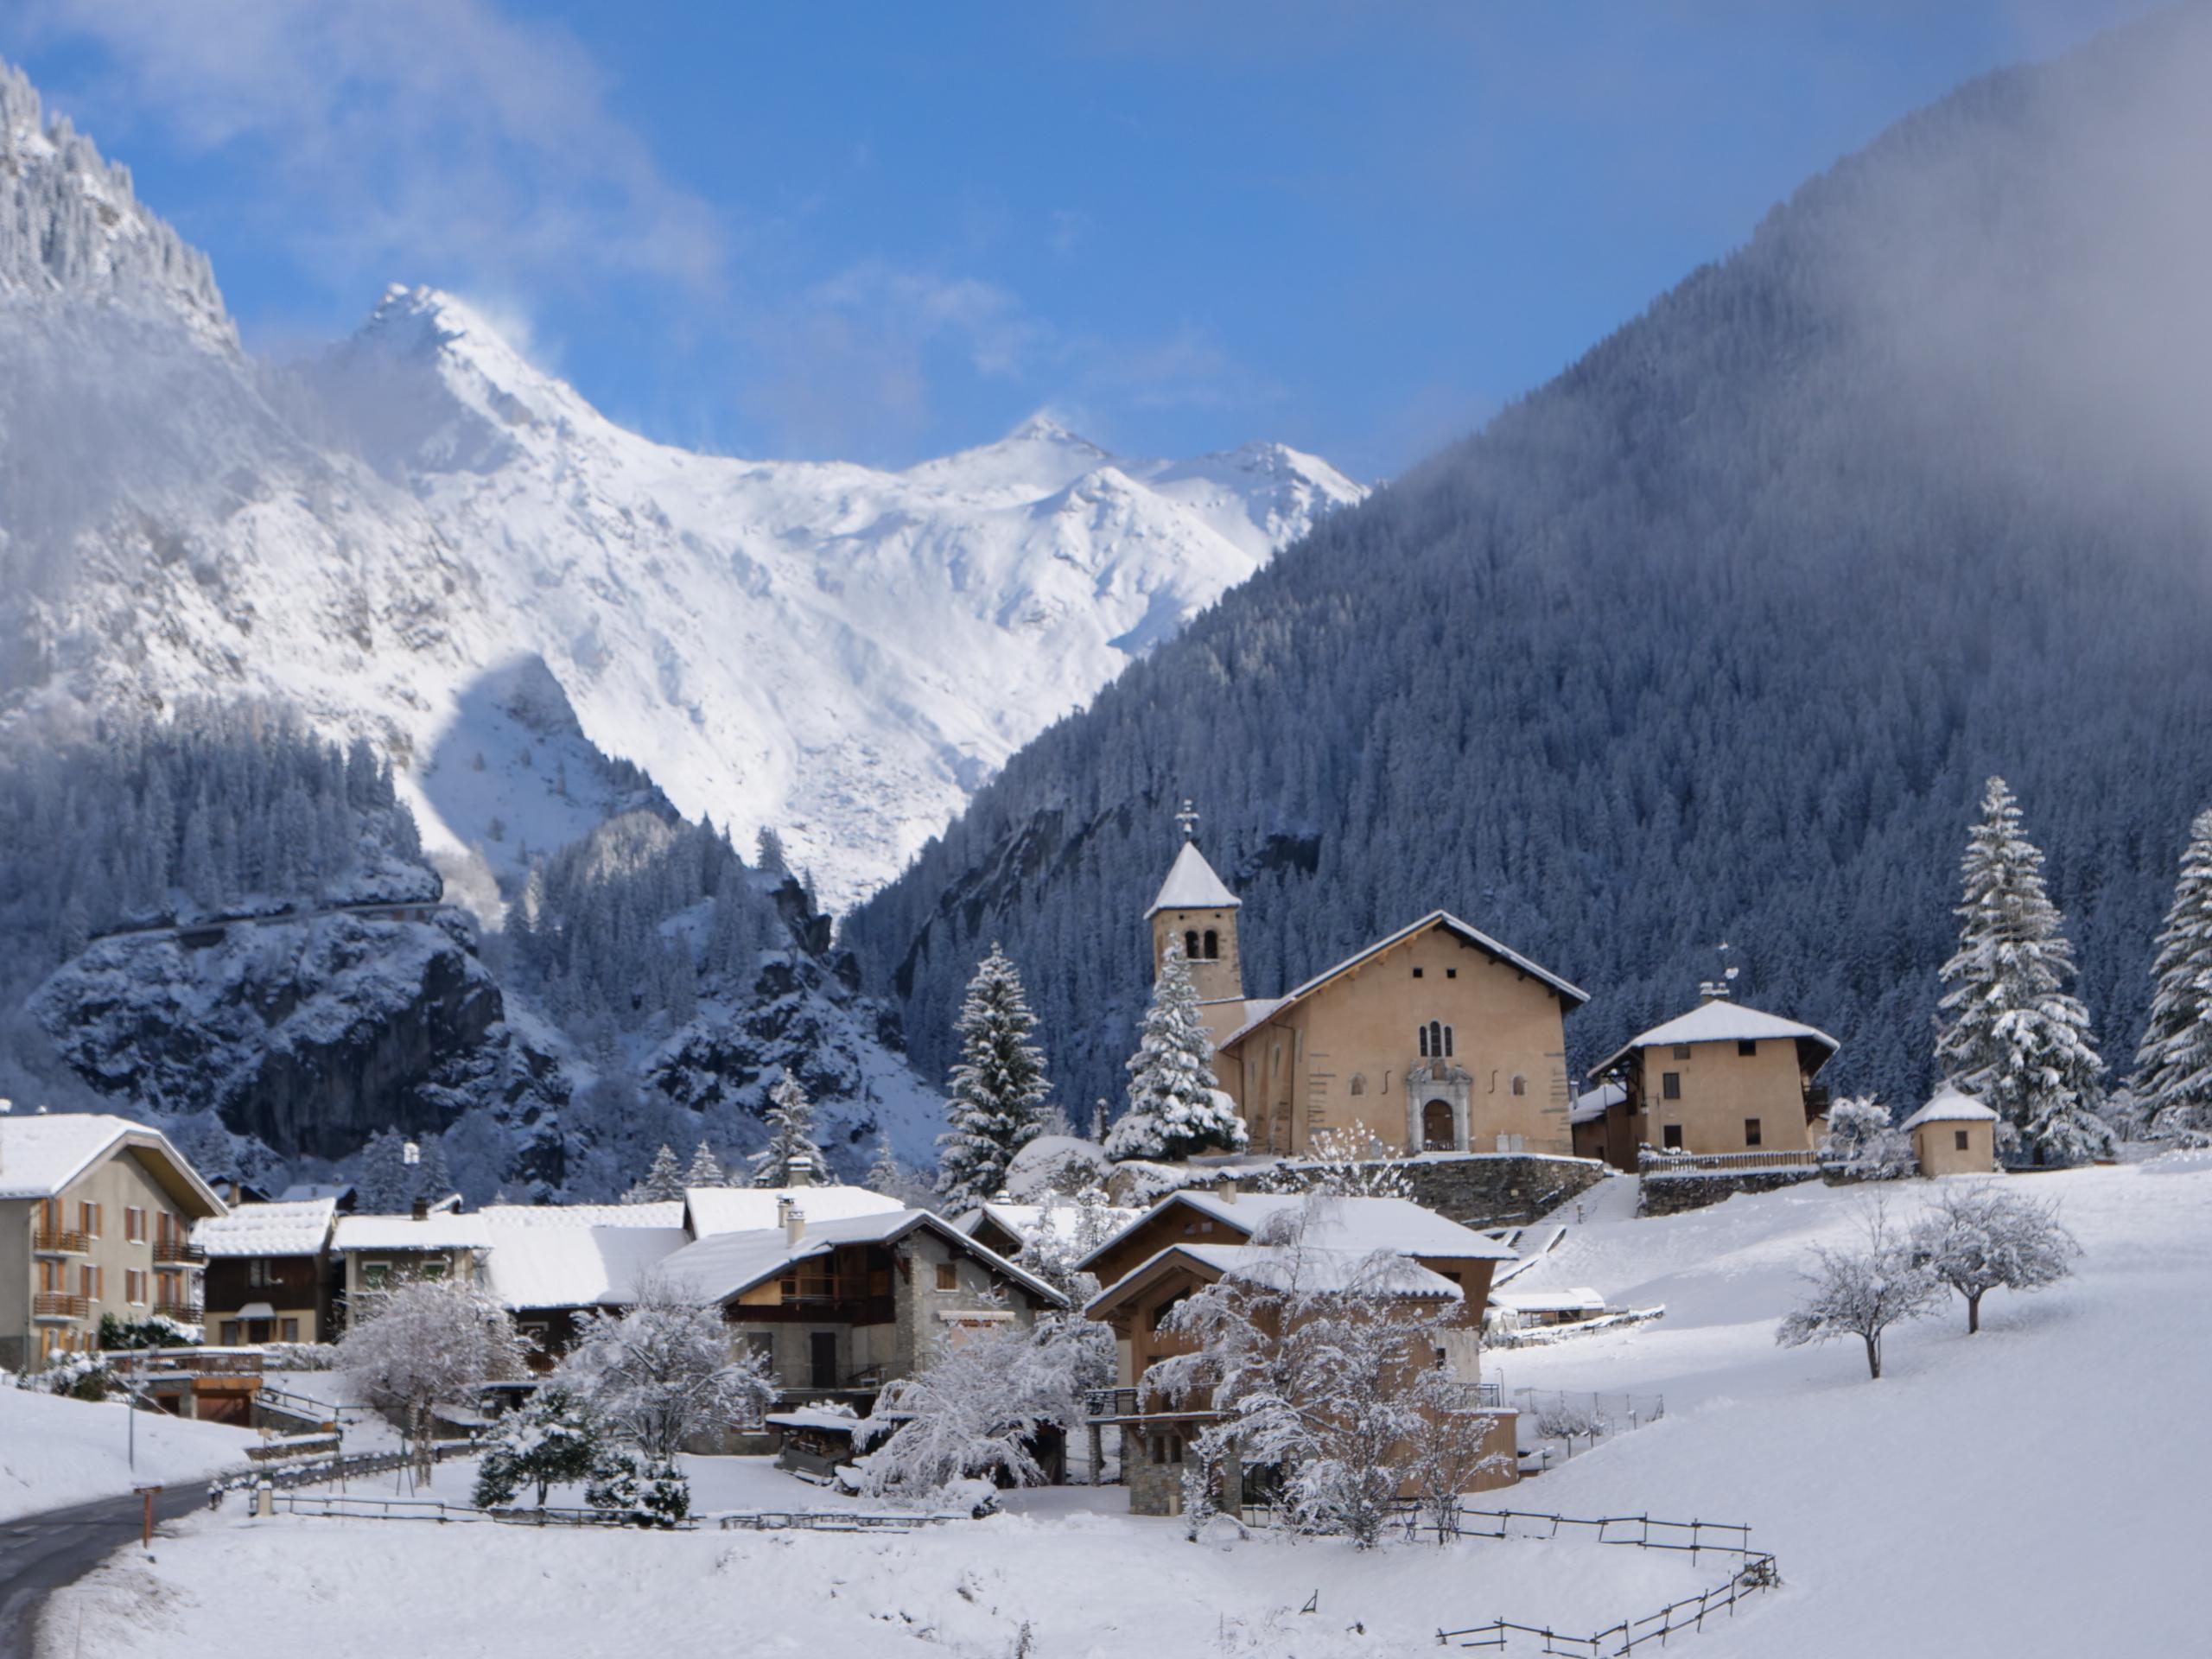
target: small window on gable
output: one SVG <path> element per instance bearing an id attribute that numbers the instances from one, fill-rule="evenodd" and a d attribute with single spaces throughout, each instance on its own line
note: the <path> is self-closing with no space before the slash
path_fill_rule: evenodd
<path id="1" fill-rule="evenodd" d="M 1955 1130 L 1955 1149 L 1963 1152 L 1969 1150 L 1969 1133 L 1965 1128 Z"/>
<path id="2" fill-rule="evenodd" d="M 1758 1045 L 1756 1039 L 1738 1039 L 1737 1051 L 1740 1057 L 1751 1057 L 1757 1055 Z"/>
<path id="3" fill-rule="evenodd" d="M 1510 1091 L 1513 1096 L 1522 1096 L 1527 1094 L 1527 1080 L 1524 1075 L 1516 1074 L 1511 1080 Z"/>
<path id="4" fill-rule="evenodd" d="M 1422 967 L 1417 965 L 1412 968 L 1412 977 L 1418 979 L 1424 976 L 1424 970 Z"/>
<path id="5" fill-rule="evenodd" d="M 1363 1096 L 1366 1090 L 1363 1075 L 1356 1073 L 1350 1079 L 1349 1092 L 1352 1096 Z"/>
<path id="6" fill-rule="evenodd" d="M 1456 979 L 1457 974 L 1457 967 L 1446 967 L 1446 975 L 1447 979 Z"/>
<path id="7" fill-rule="evenodd" d="M 1679 1044 L 1673 1046 L 1672 1053 L 1674 1059 L 1689 1059 L 1691 1053 L 1690 1046 L 1686 1044 Z"/>
<path id="8" fill-rule="evenodd" d="M 959 1287 L 957 1264 L 948 1262 L 936 1264 L 936 1288 L 941 1292 L 956 1291 Z"/>

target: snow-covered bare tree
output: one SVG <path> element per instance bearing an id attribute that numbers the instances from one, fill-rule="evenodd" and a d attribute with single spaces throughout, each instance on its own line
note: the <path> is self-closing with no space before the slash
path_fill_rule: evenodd
<path id="1" fill-rule="evenodd" d="M 658 1147 L 647 1170 L 636 1184 L 623 1193 L 621 1201 L 626 1205 L 681 1199 L 685 1184 L 683 1171 L 671 1147 L 664 1143 Z"/>
<path id="2" fill-rule="evenodd" d="M 417 1480 L 430 1485 L 434 1462 L 431 1414 L 440 1405 L 471 1408 L 484 1382 L 521 1374 L 526 1349 L 507 1311 L 475 1287 L 451 1279 L 419 1279 L 355 1297 L 350 1310 L 351 1324 L 337 1347 L 336 1363 L 365 1404 L 401 1416 L 412 1445 Z"/>
<path id="3" fill-rule="evenodd" d="M 1282 1191 L 1305 1190 L 1336 1198 L 1413 1198 L 1413 1192 L 1404 1160 L 1371 1134 L 1363 1136 L 1345 1128 L 1323 1128 L 1311 1137 L 1307 1154 L 1297 1162 L 1278 1166 L 1277 1183 Z"/>
<path id="4" fill-rule="evenodd" d="M 1943 1284 L 1917 1258 L 1910 1239 L 1900 1235 L 1890 1221 L 1885 1202 L 1869 1204 L 1860 1219 L 1860 1237 L 1852 1247 L 1839 1249 L 1816 1244 L 1801 1275 L 1811 1287 L 1808 1294 L 1779 1325 L 1776 1340 L 1783 1346 L 1796 1346 L 1853 1337 L 1863 1341 L 1872 1378 L 1880 1378 L 1883 1337 L 1891 1325 L 1929 1313 L 1943 1294 Z"/>
<path id="5" fill-rule="evenodd" d="M 950 1074 L 950 1127 L 940 1137 L 938 1189 L 956 1212 L 984 1203 L 1001 1192 L 1013 1156 L 1044 1129 L 1044 1103 L 1049 1090 L 1045 1054 L 1032 1040 L 1036 1023 L 1014 963 L 995 944 L 976 971 L 956 1021 L 962 1056 Z"/>
<path id="6" fill-rule="evenodd" d="M 1910 1235 L 1914 1252 L 1929 1272 L 1966 1300 L 1969 1333 L 1978 1332 L 1981 1299 L 1992 1289 L 2032 1290 L 2047 1287 L 2069 1275 L 2082 1246 L 2059 1220 L 2056 1200 L 2033 1198 L 1999 1184 L 1945 1186 L 1918 1220 Z"/>
<path id="7" fill-rule="evenodd" d="M 2044 890 L 2042 854 L 2024 835 L 2018 805 L 2002 778 L 1992 777 L 1963 859 L 1960 948 L 1942 969 L 1944 1024 L 1938 1037 L 1936 1057 L 1961 1088 L 1987 1102 L 2018 1134 L 2037 1163 L 2075 1163 L 2109 1146 L 2109 1136 L 2097 1114 L 2103 1071 L 2084 1006 L 2063 988 L 2074 976 L 2074 959 L 2059 912 Z"/>
<path id="8" fill-rule="evenodd" d="M 1427 1513 L 1441 1545 L 1458 1535 L 1463 1498 L 1484 1483 L 1499 1484 L 1513 1467 L 1516 1456 L 1509 1433 L 1502 1448 L 1491 1445 L 1501 1414 L 1478 1404 L 1466 1382 L 1447 1365 L 1423 1369 L 1409 1391 L 1413 1414 L 1408 1425 L 1407 1471 L 1421 1506 Z"/>
<path id="9" fill-rule="evenodd" d="M 1065 1297 L 1069 1307 L 1039 1313 L 1037 1322 L 1040 1342 L 1066 1344 L 1075 1389 L 1079 1391 L 1110 1386 L 1116 1375 L 1116 1347 L 1111 1328 L 1085 1317 L 1081 1311 L 1101 1288 L 1097 1277 L 1077 1266 L 1108 1236 L 1096 1188 L 1076 1199 L 1048 1188 L 1040 1199 L 1038 1216 L 1018 1255 L 1018 1264 Z"/>
<path id="10" fill-rule="evenodd" d="M 2195 819 L 2171 902 L 2158 939 L 2152 969 L 2153 995 L 2132 1083 L 2136 1110 L 2156 1138 L 2212 1144 L 2212 810 Z"/>
<path id="11" fill-rule="evenodd" d="M 1838 1098 L 1829 1110 L 1827 1133 L 1820 1149 L 1824 1160 L 1841 1167 L 1845 1173 L 1859 1180 L 1889 1180 L 1909 1174 L 1916 1167 L 1910 1135 L 1893 1124 L 1891 1110 L 1871 1097 Z"/>
<path id="12" fill-rule="evenodd" d="M 1045 1475 L 1033 1453 L 1034 1437 L 1043 1426 L 1076 1422 L 1082 1405 L 1077 1373 L 1081 1356 L 1062 1333 L 1031 1330 L 1008 1320 L 976 1331 L 945 1335 L 926 1370 L 888 1383 L 854 1433 L 855 1446 L 874 1446 L 858 1462 L 864 1491 L 918 1501 L 964 1479 L 1003 1478 L 1020 1486 L 1039 1484 Z"/>
<path id="13" fill-rule="evenodd" d="M 729 1185 L 725 1169 L 705 1140 L 702 1139 L 683 1178 L 683 1187 L 719 1187 Z"/>
<path id="14" fill-rule="evenodd" d="M 813 1138 L 814 1106 L 798 1077 L 787 1071 L 771 1089 L 766 1120 L 770 1136 L 765 1147 L 750 1159 L 752 1185 L 778 1188 L 790 1183 L 794 1168 L 804 1170 L 809 1181 L 823 1184 L 831 1179 L 827 1160 Z"/>
<path id="15" fill-rule="evenodd" d="M 721 1309 L 690 1300 L 657 1273 L 641 1276 L 630 1306 L 621 1312 L 588 1312 L 578 1319 L 578 1339 L 559 1369 L 558 1376 L 611 1431 L 636 1444 L 655 1466 L 669 1467 L 688 1439 L 755 1419 L 774 1397 L 774 1384 L 763 1359 L 749 1351 L 734 1353 Z"/>
<path id="16" fill-rule="evenodd" d="M 1405 1459 L 1416 1428 L 1418 1376 L 1436 1347 L 1440 1314 L 1451 1305 L 1433 1295 L 1433 1275 L 1395 1251 L 1361 1253 L 1313 1246 L 1306 1242 L 1323 1198 L 1269 1217 L 1246 1261 L 1175 1306 L 1163 1326 L 1194 1343 L 1194 1351 L 1161 1360 L 1147 1373 L 1147 1383 L 1179 1399 L 1205 1391 L 1221 1417 L 1195 1438 L 1200 1457 L 1217 1463 L 1233 1450 L 1245 1467 L 1279 1467 L 1281 1499 L 1301 1530 L 1343 1533 L 1363 1548 L 1378 1541 L 1405 1475 Z"/>
<path id="17" fill-rule="evenodd" d="M 1160 975 L 1141 1028 L 1139 1047 L 1128 1061 L 1128 1106 L 1106 1141 L 1108 1154 L 1118 1160 L 1145 1159 L 1179 1160 L 1208 1151 L 1241 1151 L 1247 1143 L 1247 1130 L 1230 1098 L 1221 1090 L 1211 1064 L 1211 1041 L 1199 1016 L 1197 995 L 1179 944 L 1171 940 L 1163 953 Z"/>

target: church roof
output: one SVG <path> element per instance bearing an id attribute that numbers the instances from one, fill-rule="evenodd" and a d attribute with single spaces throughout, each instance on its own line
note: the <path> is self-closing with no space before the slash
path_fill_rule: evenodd
<path id="1" fill-rule="evenodd" d="M 1199 852 L 1194 841 L 1185 841 L 1152 906 L 1146 913 L 1147 920 L 1162 910 L 1237 908 L 1241 903 Z"/>
<path id="2" fill-rule="evenodd" d="M 1831 1055 L 1840 1046 L 1837 1039 L 1816 1028 L 1722 999 L 1709 1001 L 1687 1014 L 1641 1033 L 1589 1071 L 1593 1078 L 1610 1069 L 1632 1050 L 1648 1047 L 1731 1040 L 1804 1039 L 1823 1046 Z"/>
<path id="3" fill-rule="evenodd" d="M 1332 981 L 1432 926 L 1441 926 L 1482 950 L 1546 984 L 1577 1005 L 1588 1001 L 1588 993 L 1506 946 L 1446 911 L 1434 911 L 1320 973 L 1254 1015 L 1217 1046 L 1225 1051 L 1281 1010 L 1314 993 Z"/>

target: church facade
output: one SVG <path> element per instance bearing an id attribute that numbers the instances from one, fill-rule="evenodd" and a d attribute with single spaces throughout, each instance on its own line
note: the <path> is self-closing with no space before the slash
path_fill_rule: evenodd
<path id="1" fill-rule="evenodd" d="M 1245 996 L 1236 937 L 1240 902 L 1187 839 L 1148 913 L 1155 974 L 1171 941 L 1183 949 L 1215 1048 L 1214 1066 L 1222 1087 L 1236 1102 L 1255 1151 L 1300 1156 L 1329 1129 L 1401 1152 L 1515 1150 L 1571 1154 L 1573 1095 L 1567 1069 L 1564 1016 L 1588 999 L 1581 989 L 1446 912 L 1435 911 L 1277 998 Z"/>

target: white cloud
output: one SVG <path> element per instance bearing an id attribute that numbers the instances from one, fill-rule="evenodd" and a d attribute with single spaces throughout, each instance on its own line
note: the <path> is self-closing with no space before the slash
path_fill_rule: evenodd
<path id="1" fill-rule="evenodd" d="M 592 272 L 642 273 L 704 288 L 718 283 L 726 262 L 725 230 L 707 204 L 664 177 L 644 141 L 610 110 L 605 82 L 579 43 L 558 26 L 512 20 L 484 0 L 382 0 L 359 5 L 314 0 L 34 0 L 33 24 L 45 34 L 96 42 L 106 60 L 92 91 L 103 133 L 130 122 L 152 123 L 190 150 L 250 153 L 263 212 L 303 261 L 333 281 L 358 285 L 391 277 L 497 283 Z"/>

